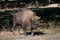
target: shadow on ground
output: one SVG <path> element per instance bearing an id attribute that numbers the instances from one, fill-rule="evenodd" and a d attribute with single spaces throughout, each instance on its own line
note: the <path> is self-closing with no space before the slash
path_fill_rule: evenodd
<path id="1" fill-rule="evenodd" d="M 34 32 L 34 35 L 43 35 L 47 33 L 39 32 Z M 28 32 L 25 34 L 30 35 L 31 35 L 31 32 Z"/>

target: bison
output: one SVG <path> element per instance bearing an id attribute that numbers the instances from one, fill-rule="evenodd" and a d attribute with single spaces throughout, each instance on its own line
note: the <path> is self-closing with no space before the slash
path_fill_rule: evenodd
<path id="1" fill-rule="evenodd" d="M 16 24 L 19 24 L 20 26 L 19 31 L 20 29 L 21 28 L 22 28 L 24 32 L 25 35 L 27 30 L 28 31 L 32 32 L 32 36 L 33 34 L 33 28 L 34 30 L 37 26 L 39 22 L 40 17 L 37 16 L 36 13 L 31 10 L 27 9 L 20 11 L 14 14 L 13 17 L 13 30 L 15 30 Z M 14 31 L 13 33 L 15 34 Z M 20 33 L 21 32 L 19 32 L 19 33 Z"/>

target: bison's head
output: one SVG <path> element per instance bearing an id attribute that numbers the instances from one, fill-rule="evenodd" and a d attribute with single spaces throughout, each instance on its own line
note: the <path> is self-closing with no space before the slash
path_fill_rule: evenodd
<path id="1" fill-rule="evenodd" d="M 32 24 L 33 28 L 36 28 L 38 26 L 40 17 L 38 17 L 35 13 L 32 18 Z"/>

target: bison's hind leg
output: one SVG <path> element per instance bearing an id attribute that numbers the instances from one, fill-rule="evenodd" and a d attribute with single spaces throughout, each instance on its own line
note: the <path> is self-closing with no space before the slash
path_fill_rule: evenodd
<path id="1" fill-rule="evenodd" d="M 13 30 L 13 35 L 15 35 L 15 31 L 16 23 L 14 23 L 13 25 L 12 32 Z"/>
<path id="2" fill-rule="evenodd" d="M 18 27 L 19 36 L 21 34 L 21 32 L 20 34 L 21 24 L 19 24 Z"/>

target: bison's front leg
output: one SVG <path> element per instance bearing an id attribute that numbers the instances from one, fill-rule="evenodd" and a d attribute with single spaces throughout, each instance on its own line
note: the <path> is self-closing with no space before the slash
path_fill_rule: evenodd
<path id="1" fill-rule="evenodd" d="M 31 35 L 34 35 L 34 32 L 32 32 Z"/>
<path id="2" fill-rule="evenodd" d="M 32 37 L 34 34 L 34 30 L 32 28 L 31 33 Z"/>

